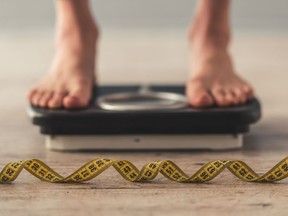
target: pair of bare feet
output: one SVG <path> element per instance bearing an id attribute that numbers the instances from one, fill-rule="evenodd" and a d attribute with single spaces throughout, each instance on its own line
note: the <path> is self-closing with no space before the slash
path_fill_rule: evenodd
<path id="1" fill-rule="evenodd" d="M 59 25 L 56 43 L 57 48 L 52 67 L 49 73 L 28 92 L 28 99 L 33 105 L 48 108 L 81 108 L 88 105 L 91 95 L 94 82 L 94 76 L 98 34 L 97 28 L 93 21 L 85 21 L 84 25 L 78 22 L 74 22 L 74 24 L 63 26 Z M 189 42 L 191 49 L 191 75 L 187 83 L 186 91 L 190 104 L 195 107 L 208 107 L 215 104 L 219 106 L 229 106 L 242 104 L 253 97 L 253 91 L 250 85 L 235 73 L 231 59 L 228 52 L 229 34 L 225 31 L 221 33 L 197 30 L 197 23 L 192 26 L 189 37 Z"/>

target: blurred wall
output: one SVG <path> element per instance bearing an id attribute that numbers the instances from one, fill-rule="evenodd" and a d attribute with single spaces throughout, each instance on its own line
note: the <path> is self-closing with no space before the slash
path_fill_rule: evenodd
<path id="1" fill-rule="evenodd" d="M 103 28 L 185 28 L 188 24 L 192 17 L 196 2 L 195 0 L 182 0 L 178 1 L 156 0 L 92 0 L 92 5 L 99 22 Z M 288 27 L 288 0 L 234 0 L 232 18 L 234 29 L 238 30 L 253 31 L 262 31 L 279 32 L 287 31 Z M 0 0 L 0 32 L 24 30 L 35 30 L 52 29 L 54 21 L 54 2 L 50 0 Z"/>

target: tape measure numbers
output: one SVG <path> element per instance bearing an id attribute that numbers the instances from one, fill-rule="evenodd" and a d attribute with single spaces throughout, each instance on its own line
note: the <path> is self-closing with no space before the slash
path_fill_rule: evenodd
<path id="1" fill-rule="evenodd" d="M 84 182 L 94 178 L 110 167 L 113 166 L 120 175 L 126 180 L 132 182 L 137 182 L 141 181 L 152 180 L 160 173 L 171 181 L 191 183 L 202 183 L 210 181 L 220 174 L 226 167 L 230 172 L 243 181 L 250 182 L 273 182 L 285 179 L 288 175 L 288 157 L 286 157 L 266 173 L 260 176 L 250 168 L 247 164 L 242 161 L 231 161 L 217 160 L 209 162 L 202 166 L 196 173 L 191 176 L 189 176 L 182 171 L 174 162 L 168 160 L 148 163 L 144 165 L 140 171 L 130 162 L 125 160 L 95 159 L 83 165 L 77 170 L 67 177 L 63 177 L 43 162 L 37 159 L 27 160 L 16 162 L 11 162 L 4 167 L 0 173 L 0 183 L 8 183 L 14 181 L 24 168 L 26 170 L 37 178 L 43 181 L 54 183 Z"/>

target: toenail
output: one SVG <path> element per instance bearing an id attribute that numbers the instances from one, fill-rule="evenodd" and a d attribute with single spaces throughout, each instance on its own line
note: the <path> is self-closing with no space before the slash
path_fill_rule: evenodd
<path id="1" fill-rule="evenodd" d="M 200 97 L 200 101 L 204 101 L 205 102 L 209 100 L 209 97 L 207 95 L 203 95 Z"/>

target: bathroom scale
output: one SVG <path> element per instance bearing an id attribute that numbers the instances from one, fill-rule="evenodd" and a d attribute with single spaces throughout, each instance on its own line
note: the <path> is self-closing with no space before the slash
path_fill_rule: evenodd
<path id="1" fill-rule="evenodd" d="M 255 98 L 242 105 L 229 107 L 219 107 L 215 106 L 201 109 L 191 107 L 188 103 L 185 94 L 185 87 L 181 85 L 153 85 L 149 86 L 129 85 L 118 86 L 114 85 L 108 85 L 95 87 L 93 93 L 93 98 L 87 108 L 70 110 L 64 109 L 49 109 L 41 108 L 30 105 L 28 109 L 28 113 L 32 120 L 32 123 L 40 127 L 40 132 L 45 136 L 46 148 L 54 150 L 145 150 L 154 149 L 165 150 L 204 149 L 224 149 L 241 148 L 243 141 L 243 134 L 249 132 L 250 125 L 258 121 L 261 115 L 260 105 L 259 101 Z"/>

